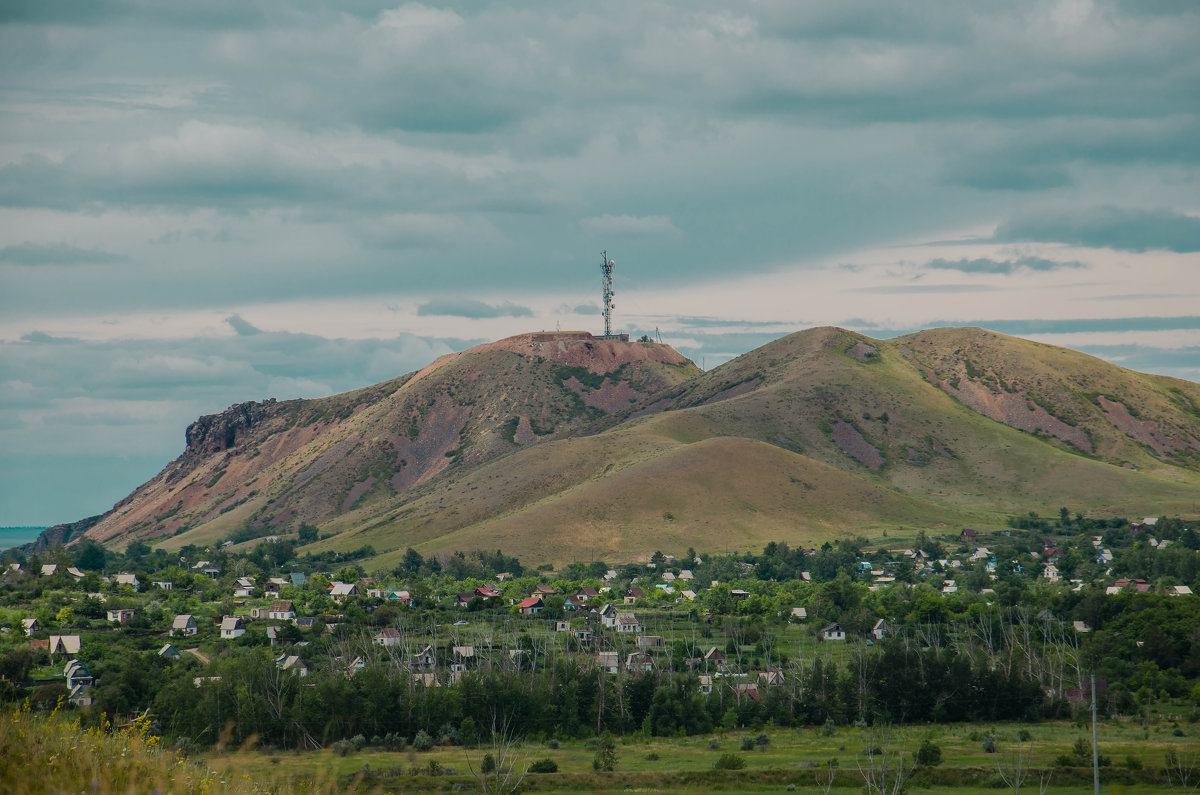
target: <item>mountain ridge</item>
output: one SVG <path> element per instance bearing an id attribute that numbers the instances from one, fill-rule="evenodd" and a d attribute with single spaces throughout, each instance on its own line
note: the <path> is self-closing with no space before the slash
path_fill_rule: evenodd
<path id="1" fill-rule="evenodd" d="M 1090 511 L 1185 510 L 1200 490 L 1200 384 L 1130 371 L 1084 354 L 975 328 L 931 329 L 886 341 L 824 326 L 785 336 L 705 373 L 668 345 L 596 339 L 585 332 L 538 332 L 520 335 L 441 357 L 413 374 L 321 400 L 239 404 L 189 425 L 186 452 L 88 528 L 87 536 L 118 546 L 138 538 L 170 548 L 243 536 L 292 533 L 301 522 L 316 524 L 327 537 L 311 546 L 312 551 L 375 547 L 384 565 L 411 545 L 422 551 L 494 547 L 562 560 L 582 555 L 634 556 L 677 541 L 744 547 L 774 539 L 813 544 L 838 535 L 919 526 L 998 523 L 1006 513 L 1071 506 Z"/>

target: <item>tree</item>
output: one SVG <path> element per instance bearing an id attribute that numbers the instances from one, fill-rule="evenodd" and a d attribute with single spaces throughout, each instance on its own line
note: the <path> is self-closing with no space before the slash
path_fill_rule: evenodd
<path id="1" fill-rule="evenodd" d="M 1032 774 L 1031 766 L 1033 759 L 1033 744 L 1030 740 L 1025 746 L 1018 742 L 1009 751 L 996 754 L 997 771 L 1006 786 L 1013 790 L 1014 795 L 1019 795 L 1023 784 Z M 1044 795 L 1050 783 L 1050 773 L 1042 773 L 1039 779 L 1039 795 Z"/>
<path id="2" fill-rule="evenodd" d="M 599 739 L 599 747 L 593 761 L 593 769 L 597 771 L 610 772 L 614 771 L 617 767 L 618 761 L 615 742 L 612 736 L 609 732 L 604 732 Z"/>
<path id="3" fill-rule="evenodd" d="M 865 736 L 865 746 L 862 757 L 857 760 L 859 771 L 863 777 L 868 795 L 899 795 L 903 790 L 904 783 L 913 770 L 911 764 L 906 765 L 904 758 L 904 748 L 898 735 L 888 723 L 874 726 Z"/>
<path id="4" fill-rule="evenodd" d="M 103 547 L 91 539 L 86 539 L 79 545 L 75 559 L 75 565 L 82 570 L 91 571 L 98 571 L 103 570 L 107 559 L 107 554 Z"/>

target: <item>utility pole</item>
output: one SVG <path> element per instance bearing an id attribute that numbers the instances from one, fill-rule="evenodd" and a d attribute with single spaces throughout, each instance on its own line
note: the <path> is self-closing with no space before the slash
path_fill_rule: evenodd
<path id="1" fill-rule="evenodd" d="M 1099 769 L 1098 760 L 1097 727 L 1097 711 L 1096 696 L 1095 675 L 1092 671 L 1091 678 L 1091 698 L 1093 757 L 1093 768 L 1094 794 L 1099 795 L 1100 791 Z"/>

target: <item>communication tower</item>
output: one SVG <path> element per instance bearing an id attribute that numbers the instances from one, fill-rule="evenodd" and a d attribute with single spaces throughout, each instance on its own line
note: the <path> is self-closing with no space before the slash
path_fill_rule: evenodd
<path id="1" fill-rule="evenodd" d="M 603 260 L 602 269 L 603 297 L 602 312 L 604 319 L 604 338 L 612 337 L 611 322 L 611 314 L 615 306 L 613 302 L 614 292 L 612 286 L 612 275 L 615 261 L 608 259 L 606 249 L 602 254 Z"/>

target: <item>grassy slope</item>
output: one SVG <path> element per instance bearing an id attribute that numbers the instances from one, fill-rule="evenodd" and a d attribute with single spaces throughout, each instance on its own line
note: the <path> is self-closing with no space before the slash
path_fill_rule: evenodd
<path id="1" fill-rule="evenodd" d="M 899 348 L 905 341 L 882 343 L 839 330 L 819 329 L 783 338 L 671 391 L 677 409 L 636 420 L 593 437 L 551 443 L 514 454 L 476 472 L 443 481 L 402 508 L 346 517 L 333 527 L 359 531 L 324 544 L 343 549 L 367 543 L 396 551 L 381 560 L 386 564 L 409 544 L 423 551 L 494 546 L 557 561 L 681 546 L 753 548 L 769 537 L 806 545 L 851 532 L 869 533 L 898 525 L 1000 524 L 1008 513 L 1033 509 L 1050 514 L 1060 506 L 1117 513 L 1189 512 L 1200 484 L 1198 473 L 1158 461 L 1133 444 L 1141 469 L 1133 470 L 1080 454 L 1059 441 L 1016 430 L 981 415 L 933 385 Z M 1068 371 L 1065 359 L 1110 390 L 1156 390 L 1164 380 L 1132 373 L 1075 353 L 1004 337 L 1001 358 L 1020 360 L 1024 344 L 1051 360 L 1030 367 Z M 831 439 L 828 426 L 839 419 L 851 420 L 888 459 L 877 472 L 846 455 Z M 859 362 L 843 352 L 860 339 L 873 343 L 880 353 L 874 361 Z M 754 386 L 726 400 L 705 404 L 711 397 L 738 392 L 738 384 Z M 951 457 L 935 453 L 934 438 L 953 453 Z M 1091 417 L 1098 438 L 1108 421 Z M 908 463 L 915 450 L 921 463 Z M 809 491 L 796 482 L 817 485 Z"/>

